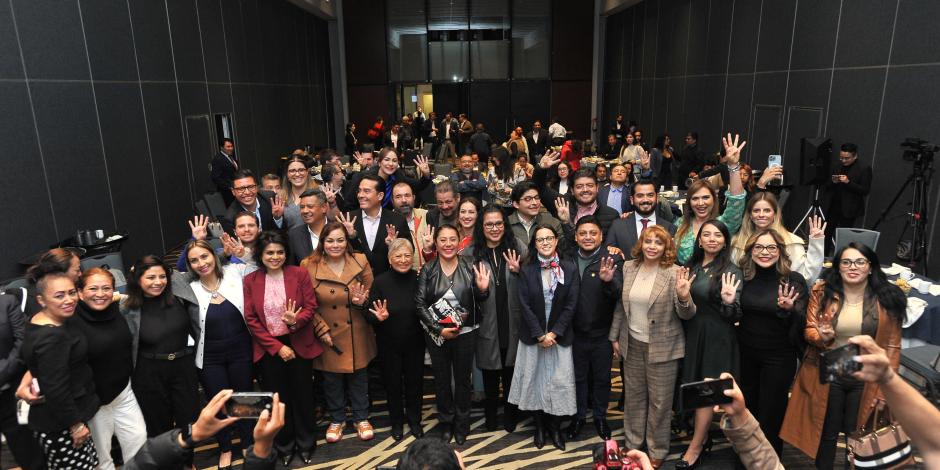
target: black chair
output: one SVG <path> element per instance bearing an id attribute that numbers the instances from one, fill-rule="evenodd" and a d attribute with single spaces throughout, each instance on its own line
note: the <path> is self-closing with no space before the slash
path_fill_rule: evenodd
<path id="1" fill-rule="evenodd" d="M 206 194 L 202 197 L 208 207 L 210 215 L 214 218 L 220 220 L 226 215 L 226 206 L 221 194 L 217 192 L 211 192 Z"/>

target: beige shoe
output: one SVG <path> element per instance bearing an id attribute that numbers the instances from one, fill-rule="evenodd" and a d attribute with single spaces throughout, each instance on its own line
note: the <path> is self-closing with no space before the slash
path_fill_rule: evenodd
<path id="1" fill-rule="evenodd" d="M 373 427 L 369 421 L 365 420 L 355 424 L 359 438 L 364 441 L 368 441 L 374 438 L 374 434 Z"/>
<path id="2" fill-rule="evenodd" d="M 331 423 L 327 429 L 326 434 L 326 441 L 329 443 L 333 443 L 337 442 L 341 440 L 345 423 Z"/>

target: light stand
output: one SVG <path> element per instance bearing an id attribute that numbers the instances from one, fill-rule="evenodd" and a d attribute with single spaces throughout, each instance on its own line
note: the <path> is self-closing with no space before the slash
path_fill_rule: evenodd
<path id="1" fill-rule="evenodd" d="M 797 225 L 793 232 L 797 233 L 807 219 L 812 216 L 817 215 L 821 217 L 823 221 L 827 221 L 820 202 L 819 197 L 820 189 L 818 184 L 814 184 L 814 195 L 809 207 Z"/>

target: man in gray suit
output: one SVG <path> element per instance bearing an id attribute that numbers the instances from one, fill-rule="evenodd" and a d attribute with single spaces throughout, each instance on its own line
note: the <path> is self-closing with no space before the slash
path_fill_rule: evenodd
<path id="1" fill-rule="evenodd" d="M 607 234 L 606 245 L 619 248 L 623 252 L 625 259 L 632 259 L 631 252 L 643 229 L 651 225 L 659 225 L 665 228 L 671 235 L 675 234 L 676 228 L 672 223 L 672 213 L 666 210 L 658 202 L 658 196 L 655 183 L 651 180 L 641 180 L 631 186 L 632 193 L 630 198 L 634 211 L 630 216 L 616 220 L 612 223 Z"/>
<path id="2" fill-rule="evenodd" d="M 301 194 L 299 204 L 300 213 L 303 224 L 291 228 L 288 233 L 288 241 L 290 246 L 291 264 L 297 265 L 314 251 L 319 244 L 319 237 L 323 228 L 327 222 L 327 214 L 329 206 L 326 194 L 319 189 L 308 189 Z"/>

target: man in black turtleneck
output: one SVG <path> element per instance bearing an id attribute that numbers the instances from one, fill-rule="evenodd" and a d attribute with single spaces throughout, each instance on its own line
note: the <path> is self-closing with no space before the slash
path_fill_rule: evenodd
<path id="1" fill-rule="evenodd" d="M 615 288 L 616 282 L 602 282 L 599 273 L 603 259 L 610 255 L 603 247 L 603 237 L 600 225 L 595 216 L 585 216 L 578 220 L 575 230 L 575 240 L 577 244 L 577 262 L 580 275 L 579 303 L 573 321 L 574 338 L 573 345 L 573 358 L 575 369 L 577 404 L 577 415 L 567 430 L 567 439 L 575 440 L 584 424 L 589 406 L 593 411 L 593 420 L 597 434 L 603 439 L 609 439 L 611 432 L 606 420 L 606 411 L 609 399 L 611 378 L 610 373 L 612 345 L 603 337 L 609 333 L 614 309 L 619 296 Z M 615 263 L 614 276 L 620 276 L 622 257 L 614 254 L 613 259 Z M 588 404 L 589 386 L 592 390 L 593 403 Z"/>

